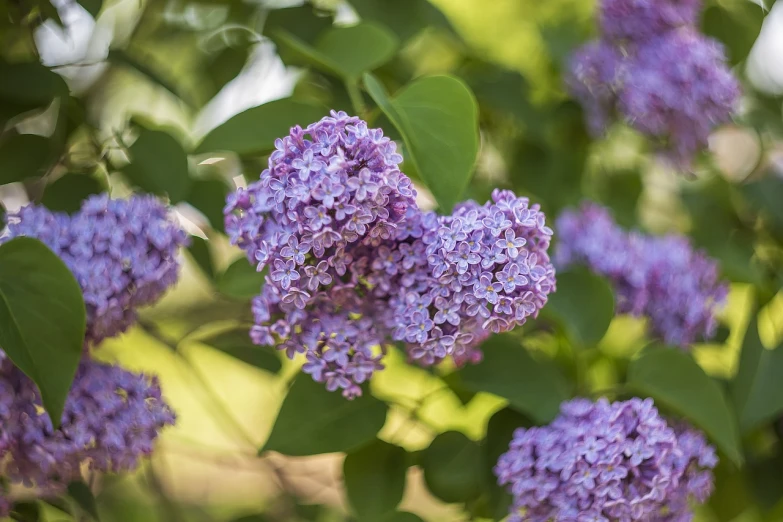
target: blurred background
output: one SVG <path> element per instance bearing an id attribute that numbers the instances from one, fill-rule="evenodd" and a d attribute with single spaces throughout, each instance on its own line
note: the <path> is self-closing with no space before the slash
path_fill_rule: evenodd
<path id="1" fill-rule="evenodd" d="M 108 189 L 118 197 L 137 187 L 156 193 L 156 179 L 182 172 L 193 181 L 181 194 L 168 193 L 193 239 L 179 284 L 159 305 L 144 312 L 142 325 L 100 347 L 99 358 L 160 375 L 164 394 L 179 416 L 176 427 L 166 430 L 152 459 L 134 475 L 95 478 L 94 487 L 103 521 L 352 521 L 343 486 L 341 454 L 294 458 L 271 453 L 256 456 L 271 430 L 287 388 L 299 366 L 272 350 L 253 347 L 241 332 L 252 320 L 248 304 L 262 281 L 222 233 L 222 204 L 227 191 L 258 178 L 273 137 L 286 133 L 290 118 L 304 126 L 332 108 L 354 112 L 350 94 L 339 80 L 311 63 L 284 36 L 290 34 L 311 45 L 330 25 L 379 24 L 391 43 L 390 55 L 373 70 L 391 93 L 421 75 L 448 73 L 462 78 L 473 90 L 480 106 L 481 154 L 467 196 L 483 203 L 495 187 L 510 187 L 539 201 L 550 218 L 587 197 L 611 206 L 621 224 L 655 233 L 681 231 L 719 260 L 732 286 L 718 341 L 696 347 L 696 357 L 711 376 L 723 381 L 735 373 L 739 350 L 752 311 L 758 306 L 761 341 L 770 349 L 783 339 L 783 240 L 783 103 L 783 5 L 759 5 L 748 0 L 707 0 L 702 29 L 723 42 L 746 91 L 736 123 L 717 130 L 692 176 L 684 177 L 658 162 L 643 139 L 620 124 L 596 141 L 586 134 L 580 108 L 563 89 L 562 74 L 570 52 L 595 35 L 594 4 L 591 0 L 314 0 L 310 3 L 264 0 L 1 0 L 0 9 L 0 201 L 9 212 L 32 200 L 72 212 L 86 194 Z M 393 348 L 372 384 L 373 394 L 393 404 L 379 437 L 414 452 L 426 448 L 436 434 L 456 429 L 475 441 L 484 438 L 488 419 L 507 402 L 486 393 L 470 394 L 442 375 L 407 365 L 402 354 Z M 613 321 L 589 360 L 588 383 L 594 391 L 610 386 L 624 375 L 623 360 L 646 342 L 643 323 L 620 316 Z M 783 510 L 776 509 L 783 487 L 758 502 L 753 480 L 729 476 L 740 500 L 715 499 L 698 514 L 700 520 L 783 520 Z M 418 466 L 410 466 L 401 508 L 429 521 L 478 520 L 470 506 L 449 504 L 428 493 Z M 544 330 L 526 337 L 527 348 L 557 356 L 559 338 Z M 374 123 L 394 138 L 400 138 L 385 118 L 376 114 Z M 43 66 L 22 71 L 7 64 L 38 59 Z M 68 520 L 57 508 L 47 508 L 41 520 Z M 435 206 L 425 187 L 418 183 L 421 207 Z M 277 99 L 288 104 L 266 112 L 251 111 Z M 149 176 L 128 167 L 143 160 Z M 413 165 L 405 163 L 403 170 L 418 182 Z M 145 136 L 155 136 L 154 146 L 143 148 Z"/>

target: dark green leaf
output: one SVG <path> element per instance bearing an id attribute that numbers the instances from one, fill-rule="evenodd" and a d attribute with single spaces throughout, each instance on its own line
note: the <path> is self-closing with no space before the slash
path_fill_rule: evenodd
<path id="1" fill-rule="evenodd" d="M 211 97 L 218 93 L 226 84 L 237 77 L 244 67 L 249 57 L 251 48 L 250 44 L 236 46 L 229 46 L 224 48 L 211 57 L 204 67 L 204 72 L 212 81 L 212 88 L 209 92 L 209 96 Z"/>
<path id="2" fill-rule="evenodd" d="M 77 0 L 79 4 L 95 18 L 96 18 L 101 10 L 103 1 L 101 0 Z"/>
<path id="3" fill-rule="evenodd" d="M 291 50 L 299 54 L 302 58 L 323 71 L 334 74 L 350 81 L 357 81 L 362 73 L 373 70 L 391 59 L 397 48 L 398 42 L 394 34 L 384 27 L 374 23 L 361 23 L 353 26 L 328 29 L 312 46 L 290 34 L 281 31 L 276 33 L 276 38 Z"/>
<path id="4" fill-rule="evenodd" d="M 506 489 L 497 484 L 497 478 L 494 474 L 493 469 L 502 454 L 508 451 L 515 430 L 522 427 L 527 428 L 533 425 L 530 419 L 510 408 L 504 408 L 493 415 L 488 422 L 486 437 L 482 445 L 484 461 L 484 474 L 489 490 L 489 505 L 493 507 L 489 516 L 496 520 L 500 520 L 508 514 L 512 501 L 512 496 Z"/>
<path id="5" fill-rule="evenodd" d="M 282 363 L 274 348 L 256 345 L 250 340 L 249 328 L 239 328 L 222 332 L 198 341 L 221 351 L 257 368 L 273 373 L 279 372 L 282 367 Z"/>
<path id="6" fill-rule="evenodd" d="M 183 148 L 175 138 L 163 131 L 141 128 L 139 137 L 129 148 L 131 163 L 123 167 L 123 172 L 131 182 L 146 192 L 161 195 L 167 195 L 173 204 L 183 201 L 188 196 L 191 186 L 187 156 Z"/>
<path id="7" fill-rule="evenodd" d="M 467 366 L 459 371 L 464 386 L 471 390 L 489 392 L 509 400 L 512 407 L 530 416 L 538 422 L 547 423 L 554 419 L 558 413 L 560 403 L 569 397 L 569 384 L 550 361 L 540 361 L 532 358 L 516 338 L 508 334 L 491 336 L 481 347 L 485 357 L 479 364 Z"/>
<path id="8" fill-rule="evenodd" d="M 28 109 L 48 106 L 56 97 L 64 97 L 68 95 L 68 87 L 62 78 L 38 62 L 18 63 L 11 64 L 0 60 L 0 76 L 3 80 L 0 84 L 0 99 Z"/>
<path id="9" fill-rule="evenodd" d="M 574 344 L 581 347 L 594 345 L 603 338 L 614 315 L 614 295 L 611 287 L 605 279 L 583 268 L 574 268 L 557 274 L 557 291 L 550 295 L 545 311 L 558 319 L 565 329 L 569 337 Z"/>
<path id="10" fill-rule="evenodd" d="M 440 377 L 458 398 L 463 405 L 467 405 L 475 397 L 476 392 L 467 389 L 462 381 L 461 374 L 456 371 Z"/>
<path id="11" fill-rule="evenodd" d="M 483 107 L 488 106 L 502 114 L 511 114 L 531 135 L 540 136 L 542 129 L 542 114 L 530 101 L 530 88 L 528 82 L 519 72 L 503 69 L 488 63 L 480 62 L 472 65 L 466 73 L 470 85 Z"/>
<path id="12" fill-rule="evenodd" d="M 438 202 L 442 213 L 450 212 L 454 204 L 459 201 L 472 175 L 479 149 L 477 104 L 471 90 L 460 80 L 450 76 L 434 76 L 418 79 L 407 86 L 392 99 L 388 98 L 384 88 L 373 76 L 365 73 L 364 82 L 369 93 L 403 137 L 410 160 L 414 162 L 416 169 Z"/>
<path id="13" fill-rule="evenodd" d="M 770 174 L 759 180 L 742 186 L 742 192 L 754 206 L 754 209 L 761 212 L 769 221 L 773 229 L 783 237 L 783 205 L 780 204 L 783 199 L 783 180 L 774 174 Z"/>
<path id="14" fill-rule="evenodd" d="M 179 98 L 178 90 L 166 79 L 139 59 L 131 56 L 124 50 L 113 49 L 109 51 L 108 58 L 109 62 L 113 64 L 130 68 L 140 73 L 154 83 L 167 90 L 176 97 Z M 145 57 L 143 61 L 149 61 L 149 57 Z"/>
<path id="15" fill-rule="evenodd" d="M 755 313 L 751 318 L 743 343 L 738 372 L 731 384 L 731 396 L 742 433 L 746 433 L 766 421 L 776 419 L 783 411 L 783 388 L 780 384 L 780 379 L 783 374 L 783 347 L 780 346 L 773 350 L 766 350 L 761 342 L 758 331 L 757 317 Z"/>
<path id="16" fill-rule="evenodd" d="M 50 184 L 46 186 L 44 194 L 40 202 L 51 210 L 55 211 L 71 213 L 79 210 L 83 201 L 91 195 L 100 193 L 104 191 L 103 185 L 95 178 L 89 175 L 73 174 L 66 174 Z"/>
<path id="17" fill-rule="evenodd" d="M 482 457 L 480 446 L 460 432 L 450 431 L 438 435 L 424 451 L 421 456 L 421 464 L 428 489 L 435 496 L 448 503 L 464 502 L 476 498 L 480 493 L 483 480 L 481 469 Z"/>
<path id="18" fill-rule="evenodd" d="M 213 229 L 222 232 L 224 231 L 224 218 L 223 209 L 226 203 L 226 197 L 230 188 L 225 182 L 215 179 L 201 179 L 197 180 L 193 180 L 191 186 L 187 201 L 202 213 L 208 220 Z"/>
<path id="19" fill-rule="evenodd" d="M 193 236 L 190 238 L 191 244 L 188 250 L 193 259 L 198 265 L 207 277 L 212 281 L 215 277 L 215 271 L 209 244 L 209 241 L 197 236 Z"/>
<path id="20" fill-rule="evenodd" d="M 310 375 L 300 374 L 295 379 L 282 405 L 269 438 L 261 451 L 274 451 L 291 456 L 304 456 L 343 451 L 348 452 L 365 444 L 372 440 L 384 425 L 388 408 L 385 404 L 371 395 L 365 390 L 363 395 L 352 400 L 345 399 L 339 391 L 331 392 L 326 390 L 324 384 L 313 381 Z"/>
<path id="21" fill-rule="evenodd" d="M 597 190 L 600 201 L 610 208 L 616 221 L 624 227 L 633 228 L 637 223 L 636 211 L 638 202 L 643 189 L 642 179 L 639 173 L 635 171 L 627 171 L 608 174 L 600 177 L 597 183 Z"/>
<path id="22" fill-rule="evenodd" d="M 282 99 L 252 108 L 234 116 L 224 123 L 211 131 L 202 141 L 195 152 L 200 153 L 215 151 L 231 151 L 241 155 L 259 155 L 274 150 L 274 140 L 289 133 L 290 128 L 295 125 L 306 126 L 310 123 L 318 120 L 326 114 L 325 108 L 289 99 Z"/>
<path id="23" fill-rule="evenodd" d="M 45 173 L 44 169 L 49 165 L 51 157 L 49 153 L 51 144 L 48 138 L 31 134 L 12 135 L 0 144 L 0 185 L 22 181 L 28 178 L 37 177 Z"/>
<path id="24" fill-rule="evenodd" d="M 729 60 L 732 65 L 739 63 L 747 57 L 760 32 L 764 17 L 764 11 L 760 6 L 748 0 L 728 0 L 718 5 L 712 5 L 704 11 L 702 21 L 702 29 L 705 34 L 721 41 L 726 47 Z"/>
<path id="25" fill-rule="evenodd" d="M 49 248 L 36 239 L 23 237 L 14 239 L 0 246 L 0 345 L 14 364 L 34 381 L 41 392 L 43 404 L 55 426 L 59 426 L 65 401 L 82 354 L 86 315 L 81 288 L 68 268 Z"/>
<path id="26" fill-rule="evenodd" d="M 94 520 L 100 520 L 97 510 L 95 498 L 89 486 L 82 481 L 76 481 L 68 484 L 67 490 L 68 496 L 72 498 L 80 508 Z"/>
<path id="27" fill-rule="evenodd" d="M 253 514 L 241 516 L 237 518 L 232 519 L 231 522 L 266 522 L 269 520 L 264 514 L 258 513 L 260 514 Z"/>
<path id="28" fill-rule="evenodd" d="M 242 257 L 233 262 L 218 278 L 216 283 L 218 291 L 230 297 L 245 300 L 250 299 L 260 293 L 260 289 L 264 282 L 264 275 L 256 270 L 255 266 L 250 264 L 246 257 Z"/>
<path id="29" fill-rule="evenodd" d="M 388 515 L 383 518 L 380 522 L 425 522 L 419 516 L 409 512 L 396 512 Z"/>
<path id="30" fill-rule="evenodd" d="M 6 220 L 6 210 L 1 201 L 0 204 L 0 229 L 2 229 L 5 224 Z"/>
<path id="31" fill-rule="evenodd" d="M 317 13 L 309 3 L 303 6 L 270 10 L 264 25 L 264 34 L 272 38 L 275 32 L 283 31 L 308 44 L 313 44 L 323 31 L 332 26 L 332 17 Z"/>
<path id="32" fill-rule="evenodd" d="M 363 20 L 371 20 L 384 24 L 394 31 L 403 42 L 426 28 L 433 27 L 444 29 L 455 35 L 450 23 L 440 10 L 427 0 L 396 0 L 392 2 L 385 0 L 350 0 L 351 4 Z"/>
<path id="33" fill-rule="evenodd" d="M 654 347 L 645 351 L 643 355 L 630 363 L 628 371 L 628 384 L 634 390 L 666 405 L 673 409 L 704 431 L 731 460 L 738 464 L 743 460 L 735 417 L 718 383 L 709 377 L 690 355 L 678 349 L 659 347 Z"/>
<path id="34" fill-rule="evenodd" d="M 402 499 L 405 486 L 407 467 L 407 455 L 404 449 L 380 440 L 376 440 L 368 445 L 348 454 L 344 462 L 344 478 L 347 497 L 354 512 L 362 520 L 378 520 L 386 513 L 394 511 Z"/>
<path id="35" fill-rule="evenodd" d="M 11 519 L 27 522 L 37 522 L 41 520 L 40 506 L 36 502 L 22 501 L 14 503 L 11 513 Z"/>

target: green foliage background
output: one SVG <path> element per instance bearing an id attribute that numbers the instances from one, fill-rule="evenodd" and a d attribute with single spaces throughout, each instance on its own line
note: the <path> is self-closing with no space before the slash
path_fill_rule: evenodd
<path id="1" fill-rule="evenodd" d="M 0 201 L 33 200 L 55 210 L 74 211 L 85 196 L 106 190 L 119 197 L 137 189 L 167 197 L 190 222 L 193 238 L 180 284 L 157 306 L 143 312 L 141 324 L 119 339 L 103 342 L 98 357 L 160 375 L 165 395 L 179 415 L 177 426 L 165 432 L 154 455 L 135 475 L 87 477 L 59 501 L 18 503 L 16 520 L 200 521 L 347 520 L 392 522 L 498 520 L 506 514 L 509 497 L 496 486 L 490 470 L 517 427 L 550 422 L 562 401 L 576 395 L 651 396 L 665 412 L 684 416 L 705 431 L 720 452 L 716 494 L 696 517 L 710 522 L 783 520 L 783 453 L 780 418 L 783 407 L 783 295 L 783 179 L 772 162 L 783 132 L 782 99 L 756 91 L 744 77 L 744 64 L 768 11 L 747 0 L 707 0 L 702 29 L 723 42 L 746 87 L 744 110 L 699 163 L 694 180 L 668 171 L 655 161 L 648 144 L 627 127 L 615 126 L 605 139 L 593 140 L 586 134 L 580 109 L 562 89 L 562 74 L 569 52 L 595 34 L 593 2 L 583 0 L 349 0 L 345 4 L 324 0 L 286 8 L 279 2 L 248 3 L 237 0 L 82 0 L 77 3 L 98 20 L 87 49 L 74 63 L 52 63 L 47 39 L 70 20 L 45 0 L 0 3 Z M 687 354 L 651 344 L 640 321 L 614 315 L 612 290 L 604 279 L 579 270 L 558 274 L 558 290 L 538 320 L 485 343 L 485 360 L 475 367 L 425 370 L 409 366 L 394 346 L 363 397 L 352 402 L 326 392 L 272 348 L 249 343 L 250 301 L 263 280 L 227 242 L 222 229 L 223 198 L 238 183 L 256 179 L 277 136 L 322 117 L 330 107 L 358 114 L 402 144 L 405 168 L 432 205 L 445 211 L 462 199 L 486 200 L 494 187 L 509 187 L 541 204 L 551 221 L 564 208 L 589 197 L 611 207 L 621 224 L 651 232 L 680 231 L 720 261 L 723 275 L 733 283 L 719 338 Z M 28 371 L 51 398 L 46 409 L 60 409 L 78 341 L 72 327 L 85 319 L 54 311 L 40 342 L 29 348 L 16 341 L 8 320 L 38 302 L 31 298 L 0 309 L 0 344 L 18 364 L 31 349 L 65 358 Z M 290 97 L 280 88 L 280 99 L 223 115 L 216 94 L 259 60 L 261 48 L 276 49 L 286 66 L 298 68 Z M 23 278 L 12 266 L 15 253 L 0 247 L 0 293 Z M 39 260 L 41 273 L 55 274 L 62 268 L 31 244 L 23 260 Z M 54 292 L 79 310 L 81 297 L 62 273 Z M 271 68 L 264 71 L 281 82 L 292 77 Z M 277 89 L 257 73 L 259 88 Z M 210 110 L 228 119 L 215 126 Z M 67 343 L 53 343 L 58 327 Z"/>

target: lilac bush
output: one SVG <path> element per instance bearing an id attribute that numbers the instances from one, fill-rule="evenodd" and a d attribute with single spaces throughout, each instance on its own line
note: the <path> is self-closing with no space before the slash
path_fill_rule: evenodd
<path id="1" fill-rule="evenodd" d="M 666 158 L 679 168 L 690 169 L 695 156 L 706 147 L 710 132 L 718 125 L 728 122 L 737 107 L 740 94 L 739 83 L 727 66 L 724 50 L 720 43 L 699 33 L 696 26 L 701 5 L 699 0 L 603 0 L 600 5 L 601 39 L 587 44 L 573 54 L 567 82 L 569 89 L 584 107 L 591 131 L 600 135 L 615 118 L 621 119 L 656 142 Z"/>
<path id="2" fill-rule="evenodd" d="M 659 413 L 651 399 L 637 399 L 611 403 L 603 398 L 596 402 L 578 398 L 562 404 L 559 416 L 548 426 L 516 429 L 508 451 L 501 456 L 494 470 L 499 484 L 507 486 L 513 497 L 513 505 L 509 521 L 584 521 L 607 522 L 611 520 L 657 522 L 691 521 L 690 501 L 705 502 L 713 488 L 712 470 L 717 464 L 716 450 L 706 442 L 702 433 L 684 424 L 670 425 Z"/>
<path id="3" fill-rule="evenodd" d="M 536 316 L 555 287 L 554 270 L 547 253 L 552 233 L 539 206 L 508 191 L 494 190 L 491 201 L 483 205 L 470 201 L 458 205 L 451 216 L 437 216 L 433 213 L 410 212 L 406 225 L 399 230 L 394 241 L 379 248 L 372 265 L 373 273 L 368 279 L 374 288 L 373 296 L 389 304 L 379 310 L 395 341 L 404 341 L 411 359 L 424 366 L 434 365 L 450 355 L 458 365 L 482 360 L 478 345 L 491 334 L 508 331 Z"/>
<path id="4" fill-rule="evenodd" d="M 330 115 L 305 128 L 293 127 L 288 137 L 276 140 L 276 149 L 269 159 L 269 167 L 261 173 L 260 180 L 230 195 L 225 208 L 227 232 L 232 242 L 242 248 L 259 271 L 267 270 L 266 283 L 260 295 L 252 301 L 256 325 L 252 331 L 253 341 L 259 344 L 275 344 L 290 357 L 305 352 L 308 362 L 303 369 L 331 390 L 340 389 L 347 398 L 361 394 L 359 386 L 380 366 L 384 335 L 366 316 L 370 303 L 362 298 L 363 282 L 372 264 L 369 256 L 375 247 L 392 238 L 398 228 L 403 226 L 409 208 L 415 207 L 415 193 L 410 180 L 397 168 L 403 159 L 396 151 L 396 145 L 378 129 L 370 129 L 358 118 L 334 110 Z"/>
<path id="5" fill-rule="evenodd" d="M 65 405 L 60 428 L 54 429 L 48 415 L 43 412 L 40 394 L 35 384 L 5 358 L 0 364 L 0 455 L 5 465 L 5 475 L 13 482 L 35 487 L 45 496 L 61 494 L 70 481 L 80 479 L 83 465 L 97 471 L 118 473 L 135 469 L 140 459 L 149 455 L 161 429 L 174 423 L 175 415 L 163 399 L 156 377 L 133 373 L 112 365 L 86 360 L 81 363 Z"/>
<path id="6" fill-rule="evenodd" d="M 718 263 L 701 252 L 693 249 L 686 238 L 676 235 L 652 236 L 622 230 L 615 222 L 607 209 L 592 203 L 584 203 L 578 211 L 570 210 L 563 213 L 556 222 L 559 238 L 554 258 L 556 266 L 563 268 L 576 264 L 586 265 L 592 271 L 608 278 L 614 286 L 617 312 L 647 317 L 652 331 L 667 343 L 685 348 L 700 339 L 708 339 L 715 334 L 717 327 L 716 314 L 726 301 L 729 285 L 719 280 Z"/>
<path id="7" fill-rule="evenodd" d="M 90 345 L 122 333 L 136 321 L 136 308 L 154 303 L 177 281 L 179 269 L 178 250 L 187 243 L 187 235 L 172 218 L 164 205 L 154 196 L 134 196 L 128 199 L 110 199 L 107 194 L 90 196 L 83 204 L 80 210 L 71 216 L 50 211 L 44 207 L 31 204 L 7 216 L 8 230 L 0 243 L 22 236 L 37 238 L 57 254 L 73 273 L 82 289 L 87 312 L 86 340 Z"/>

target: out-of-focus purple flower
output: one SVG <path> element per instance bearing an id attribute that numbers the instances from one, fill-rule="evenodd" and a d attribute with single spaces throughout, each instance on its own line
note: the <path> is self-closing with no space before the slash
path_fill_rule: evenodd
<path id="1" fill-rule="evenodd" d="M 736 108 L 740 93 L 739 83 L 725 64 L 724 48 L 715 40 L 702 36 L 694 29 L 673 32 L 649 42 L 640 48 L 635 57 L 628 65 L 622 90 L 619 94 L 619 110 L 628 122 L 647 136 L 666 143 L 665 155 L 677 165 L 688 167 L 696 154 L 706 147 L 710 132 L 718 125 L 728 122 Z"/>
<path id="2" fill-rule="evenodd" d="M 174 414 L 162 398 L 161 391 L 156 378 L 129 372 L 118 367 L 89 360 L 82 362 L 78 370 L 63 411 L 60 428 L 55 430 L 48 415 L 44 412 L 39 392 L 35 384 L 6 359 L 0 365 L 0 454 L 5 466 L 5 474 L 11 482 L 37 486 L 44 495 L 60 494 L 71 481 L 81 478 L 83 466 L 103 472 L 123 472 L 135 469 L 141 459 L 151 454 L 156 439 L 161 429 L 174 423 Z"/>
<path id="3" fill-rule="evenodd" d="M 700 0 L 602 0 L 600 8 L 601 39 L 588 43 L 573 54 L 566 84 L 585 109 L 589 127 L 594 134 L 602 134 L 614 119 L 621 119 L 654 141 L 664 158 L 679 168 L 690 169 L 697 153 L 706 147 L 709 134 L 716 126 L 728 122 L 737 108 L 740 95 L 740 84 L 728 68 L 723 48 L 720 43 L 699 33 L 697 26 L 701 5 Z"/>
<path id="4" fill-rule="evenodd" d="M 187 235 L 171 217 L 166 207 L 156 197 L 145 195 L 133 196 L 128 199 L 110 199 L 107 194 L 90 196 L 82 205 L 81 210 L 70 216 L 62 213 L 54 213 L 43 207 L 29 205 L 7 216 L 8 230 L 0 243 L 21 236 L 33 237 L 43 242 L 59 256 L 73 273 L 82 289 L 87 310 L 87 343 L 95 343 L 124 331 L 136 321 L 136 308 L 155 303 L 178 278 L 179 264 L 177 256 L 180 247 L 187 243 Z"/>
<path id="5" fill-rule="evenodd" d="M 713 480 L 711 469 L 718 463 L 715 451 L 701 433 L 683 423 L 671 426 L 660 416 L 651 399 L 634 398 L 628 401 L 609 403 L 605 398 L 594 402 L 584 399 L 575 399 L 561 405 L 561 414 L 549 426 L 517 429 L 506 453 L 501 456 L 494 470 L 499 484 L 507 486 L 513 497 L 510 522 L 534 521 L 609 520 L 668 522 L 690 520 L 691 512 L 690 501 L 705 502 L 711 493 Z"/>
<path id="6" fill-rule="evenodd" d="M 227 231 L 232 242 L 242 248 L 259 271 L 269 265 L 269 274 L 259 296 L 252 301 L 256 325 L 252 334 L 254 342 L 265 343 L 272 341 L 290 357 L 305 352 L 307 360 L 303 370 L 331 390 L 340 390 L 348 399 L 361 393 L 360 385 L 379 367 L 388 333 L 371 319 L 374 304 L 366 284 L 367 275 L 375 268 L 394 274 L 400 263 L 401 253 L 382 245 L 405 225 L 407 210 L 415 208 L 415 194 L 408 179 L 397 167 L 402 160 L 394 143 L 378 129 L 370 129 L 358 118 L 334 110 L 330 115 L 304 128 L 294 127 L 288 136 L 276 141 L 276 147 L 258 181 L 228 198 L 225 210 Z"/>
<path id="7" fill-rule="evenodd" d="M 388 242 L 388 250 L 406 253 L 396 271 L 389 271 L 381 262 L 372 266 L 376 269 L 366 278 L 372 288 L 372 297 L 381 303 L 376 313 L 389 330 L 394 340 L 406 342 L 409 358 L 425 366 L 435 364 L 450 356 L 460 365 L 481 360 L 480 343 L 492 333 L 507 331 L 523 323 L 531 316 L 535 317 L 555 287 L 554 270 L 547 253 L 552 231 L 545 225 L 543 213 L 526 198 L 519 198 L 509 191 L 495 190 L 491 201 L 481 205 L 471 201 L 458 205 L 452 216 L 439 216 L 410 209 L 407 218 L 408 226 L 401 229 L 395 240 Z"/>
<path id="8" fill-rule="evenodd" d="M 685 348 L 701 338 L 708 339 L 714 335 L 717 328 L 716 313 L 724 305 L 728 290 L 727 284 L 719 280 L 717 263 L 702 253 L 693 249 L 686 238 L 679 236 L 649 236 L 622 230 L 615 222 L 607 209 L 592 203 L 586 203 L 577 211 L 565 211 L 556 222 L 559 240 L 554 258 L 557 268 L 564 268 L 576 264 L 585 265 L 593 271 L 608 278 L 614 286 L 618 312 L 649 317 L 651 330 L 667 343 Z"/>
<path id="9" fill-rule="evenodd" d="M 698 23 L 702 4 L 701 0 L 600 0 L 599 21 L 601 32 L 604 38 L 615 41 L 618 45 L 625 42 L 638 43 L 643 42 L 680 27 L 695 27 Z"/>

